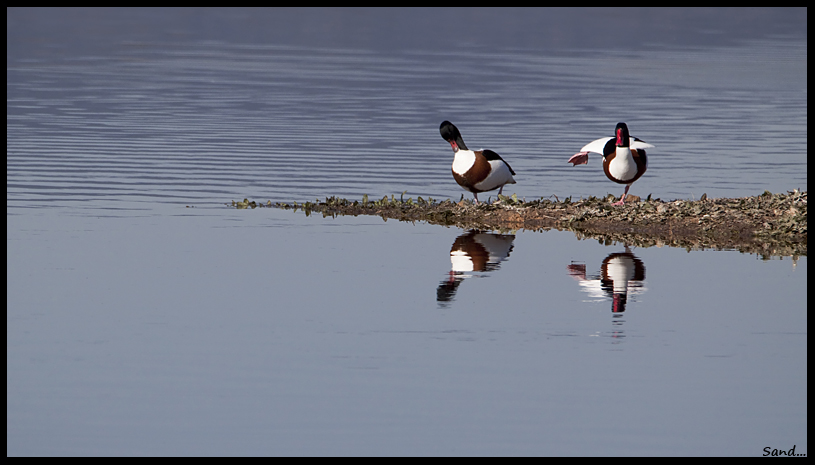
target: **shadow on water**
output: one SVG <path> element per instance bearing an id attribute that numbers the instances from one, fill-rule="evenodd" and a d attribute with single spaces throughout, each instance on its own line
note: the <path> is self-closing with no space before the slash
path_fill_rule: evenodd
<path id="1" fill-rule="evenodd" d="M 446 279 L 441 281 L 437 289 L 437 301 L 440 308 L 448 308 L 455 299 L 458 288 L 468 278 L 486 278 L 491 273 L 499 270 L 502 262 L 507 261 L 514 248 L 515 235 L 497 233 L 472 229 L 456 237 L 450 251 L 451 268 Z M 633 253 L 626 244 L 625 251 L 611 253 L 602 260 L 597 273 L 588 275 L 586 263 L 573 261 L 567 266 L 568 274 L 579 284 L 580 288 L 588 297 L 588 301 L 611 300 L 611 312 L 617 317 L 626 311 L 630 296 L 632 302 L 636 301 L 636 297 L 648 291 L 645 285 L 646 268 L 644 262 Z"/>
<path id="2" fill-rule="evenodd" d="M 610 254 L 601 262 L 599 274 L 587 275 L 586 263 L 574 262 L 567 266 L 568 274 L 577 281 L 581 289 L 594 301 L 604 300 L 610 298 L 612 303 L 611 308 L 612 313 L 619 314 L 625 312 L 629 296 L 633 297 L 647 291 L 645 284 L 645 264 L 631 252 L 627 245 L 624 252 L 615 252 Z"/>
<path id="3" fill-rule="evenodd" d="M 442 281 L 437 290 L 437 300 L 440 307 L 447 307 L 454 300 L 457 289 L 464 280 L 475 276 L 486 277 L 486 275 L 473 273 L 486 273 L 498 270 L 501 262 L 508 258 L 514 246 L 515 234 L 499 234 L 476 230 L 471 230 L 457 237 L 452 246 L 450 252 L 451 267 L 448 278 Z"/>

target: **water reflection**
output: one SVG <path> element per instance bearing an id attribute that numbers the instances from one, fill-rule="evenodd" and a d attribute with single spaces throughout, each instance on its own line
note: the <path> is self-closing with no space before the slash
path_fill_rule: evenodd
<path id="1" fill-rule="evenodd" d="M 440 306 L 445 307 L 453 300 L 458 287 L 465 278 L 473 277 L 472 272 L 487 272 L 499 269 L 500 263 L 508 258 L 513 248 L 514 235 L 485 232 L 478 230 L 471 230 L 456 238 L 450 250 L 451 269 L 448 278 L 442 281 L 437 290 L 437 300 Z"/>
<path id="2" fill-rule="evenodd" d="M 627 245 L 624 252 L 617 252 L 609 254 L 601 263 L 599 275 L 587 277 L 585 264 L 572 262 L 567 268 L 568 272 L 578 283 L 583 291 L 587 293 L 593 301 L 600 301 L 610 297 L 612 302 L 612 313 L 619 314 L 625 312 L 629 295 L 634 296 L 644 293 L 647 289 L 644 285 L 645 275 L 645 264 L 631 252 Z"/>

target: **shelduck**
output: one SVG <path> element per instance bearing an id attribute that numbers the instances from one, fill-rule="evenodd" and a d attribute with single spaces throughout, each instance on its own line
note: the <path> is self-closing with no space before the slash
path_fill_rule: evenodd
<path id="1" fill-rule="evenodd" d="M 584 146 L 579 153 L 572 156 L 568 161 L 574 166 L 588 163 L 588 153 L 593 152 L 603 154 L 603 168 L 608 179 L 617 183 L 626 185 L 624 195 L 613 205 L 623 205 L 631 185 L 647 171 L 647 157 L 645 149 L 655 147 L 635 137 L 630 137 L 626 123 L 619 122 L 615 130 L 615 137 L 609 137 L 598 139 Z"/>
<path id="2" fill-rule="evenodd" d="M 471 230 L 456 238 L 450 250 L 451 269 L 447 278 L 441 282 L 437 289 L 437 301 L 443 306 L 454 299 L 457 288 L 465 278 L 472 277 L 474 272 L 491 272 L 499 269 L 502 261 L 507 260 L 513 248 L 514 235 L 506 234 L 498 234 L 476 230 Z"/>
<path id="3" fill-rule="evenodd" d="M 476 193 L 490 191 L 498 188 L 501 195 L 504 184 L 515 184 L 516 182 L 513 177 L 515 173 L 507 162 L 502 159 L 500 155 L 493 151 L 484 149 L 485 150 L 472 151 L 467 148 L 457 127 L 447 120 L 440 125 L 440 134 L 451 146 L 455 154 L 452 166 L 453 177 L 460 186 L 474 194 L 475 204 L 479 203 Z"/>
<path id="4" fill-rule="evenodd" d="M 620 313 L 625 312 L 629 291 L 643 292 L 643 284 L 645 277 L 645 267 L 642 261 L 638 258 L 626 247 L 626 252 L 613 253 L 604 259 L 601 265 L 601 289 L 612 298 L 612 313 Z"/>

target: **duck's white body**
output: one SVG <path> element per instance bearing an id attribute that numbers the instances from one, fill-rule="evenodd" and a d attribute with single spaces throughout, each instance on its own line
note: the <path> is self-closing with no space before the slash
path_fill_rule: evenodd
<path id="1" fill-rule="evenodd" d="M 498 188 L 502 189 L 505 184 L 514 184 L 516 183 L 508 166 L 502 159 L 496 160 L 487 160 L 489 167 L 485 178 L 472 184 L 471 188 L 465 187 L 475 193 L 489 191 Z M 456 174 L 467 179 L 469 173 L 477 164 L 479 157 L 484 157 L 484 151 L 458 150 L 455 154 L 452 166 L 452 171 Z M 478 176 L 473 175 L 476 180 Z"/>
<path id="2" fill-rule="evenodd" d="M 617 180 L 625 181 L 634 179 L 637 175 L 639 171 L 638 166 L 633 157 L 632 150 L 626 147 L 617 147 L 616 150 L 615 157 L 609 162 L 608 169 L 610 176 Z"/>

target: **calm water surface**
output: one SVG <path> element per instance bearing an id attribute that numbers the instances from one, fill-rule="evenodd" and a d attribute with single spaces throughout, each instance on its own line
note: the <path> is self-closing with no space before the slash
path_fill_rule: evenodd
<path id="1" fill-rule="evenodd" d="M 734 252 L 702 252 L 579 241 L 569 232 L 471 231 L 369 218 L 323 218 L 270 209 L 239 211 L 223 206 L 233 199 L 301 201 L 335 195 L 354 198 L 400 195 L 458 199 L 463 192 L 450 176 L 451 151 L 437 131 L 442 119 L 456 122 L 469 146 L 499 151 L 519 175 L 511 190 L 524 198 L 621 194 L 622 189 L 606 180 L 597 158 L 575 169 L 565 161 L 588 141 L 611 134 L 617 121 L 626 121 L 634 135 L 653 144 L 648 173 L 632 187 L 632 194 L 668 199 L 751 195 L 806 187 L 806 10 L 632 10 L 627 18 L 643 33 L 584 34 L 617 17 L 612 10 L 400 10 L 128 10 L 11 10 L 7 19 L 7 455 L 763 455 L 765 447 L 807 453 L 807 257 L 764 260 Z M 457 22 L 490 31 L 474 37 L 457 33 Z"/>

